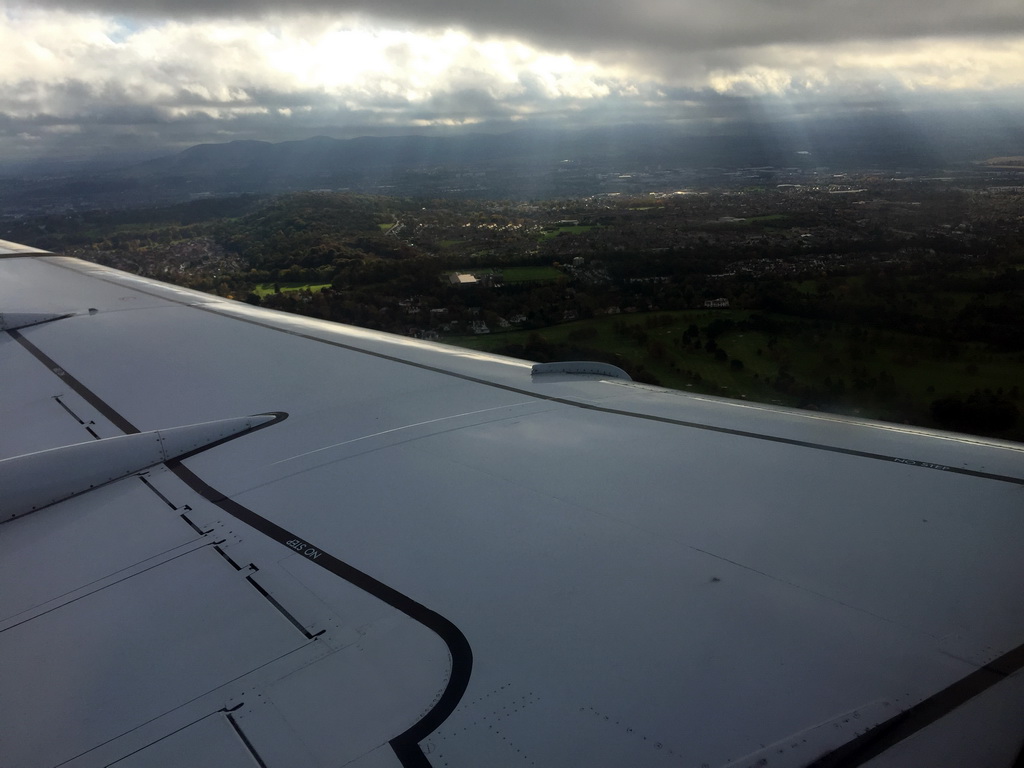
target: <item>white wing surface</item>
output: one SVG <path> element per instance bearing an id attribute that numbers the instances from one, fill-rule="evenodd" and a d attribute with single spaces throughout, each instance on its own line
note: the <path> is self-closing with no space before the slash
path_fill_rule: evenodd
<path id="1" fill-rule="evenodd" d="M 0 766 L 42 766 L 453 766 L 1009 766 L 1020 763 L 1024 728 L 1024 450 L 1018 445 L 677 393 L 634 384 L 591 365 L 533 370 L 528 363 L 253 308 L 67 258 L 0 243 L 0 511 Z"/>

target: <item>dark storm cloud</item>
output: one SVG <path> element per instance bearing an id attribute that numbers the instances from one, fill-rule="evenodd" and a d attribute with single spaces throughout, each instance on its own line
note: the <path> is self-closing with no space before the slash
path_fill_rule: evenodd
<path id="1" fill-rule="evenodd" d="M 1024 31 L 1024 4 L 1017 0 L 930 0 L 926 4 L 916 0 L 774 0 L 646 0 L 638 4 L 613 0 L 518 0 L 514 2 L 482 2 L 471 0 L 303 0 L 285 5 L 269 0 L 36 0 L 32 6 L 114 13 L 128 18 L 165 19 L 284 17 L 307 12 L 336 16 L 356 14 L 362 17 L 433 28 L 453 25 L 468 28 L 478 34 L 505 35 L 575 50 L 652 49 L 665 53 L 784 43 L 810 43 L 857 39 L 887 39 L 928 36 L 1005 34 Z"/>

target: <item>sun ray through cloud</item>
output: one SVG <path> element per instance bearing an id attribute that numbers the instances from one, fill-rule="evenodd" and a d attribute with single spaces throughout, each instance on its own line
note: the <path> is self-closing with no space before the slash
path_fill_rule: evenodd
<path id="1" fill-rule="evenodd" d="M 232 134 L 232 125 L 264 116 L 275 138 L 290 124 L 297 138 L 314 126 L 334 126 L 337 132 L 483 126 L 495 129 L 541 120 L 579 128 L 592 124 L 723 120 L 725 103 L 749 116 L 758 111 L 801 113 L 898 105 L 903 110 L 931 102 L 975 104 L 1009 103 L 1024 92 L 1024 12 L 997 0 L 960 12 L 945 2 L 915 28 L 903 2 L 889 5 L 890 29 L 852 24 L 846 38 L 837 34 L 835 24 L 849 15 L 848 3 L 829 2 L 810 19 L 800 19 L 797 2 L 783 2 L 773 11 L 758 10 L 746 0 L 724 0 L 713 9 L 647 0 L 627 15 L 620 6 L 602 5 L 575 16 L 557 4 L 535 21 L 517 20 L 496 9 L 460 9 L 453 0 L 436 0 L 436 23 L 428 23 L 426 11 L 394 1 L 370 12 L 356 6 L 331 12 L 312 0 L 285 13 L 251 11 L 227 1 L 206 10 L 155 5 L 130 9 L 115 2 L 52 1 L 38 5 L 0 4 L 0 115 L 9 153 L 25 150 L 13 137 L 34 136 L 33 149 L 42 150 L 56 125 L 86 138 L 112 131 L 171 123 L 176 143 L 187 135 L 191 120 L 196 141 Z M 605 27 L 620 24 L 618 38 Z"/>

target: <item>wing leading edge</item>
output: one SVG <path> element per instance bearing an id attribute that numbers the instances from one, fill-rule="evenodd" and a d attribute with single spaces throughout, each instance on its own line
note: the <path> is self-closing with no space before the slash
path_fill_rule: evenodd
<path id="1" fill-rule="evenodd" d="M 5 245 L 0 292 L 5 313 L 62 317 L 0 334 L 5 384 L 0 459 L 250 413 L 288 412 L 288 420 L 188 456 L 171 458 L 0 526 L 0 718 L 11 726 L 0 750 L 4 765 L 449 765 L 791 765 L 1014 764 L 1024 736 L 1022 565 L 1014 546 L 1023 532 L 1021 446 L 668 392 L 584 371 L 532 374 L 530 364 L 256 309 L 54 255 L 29 254 Z"/>

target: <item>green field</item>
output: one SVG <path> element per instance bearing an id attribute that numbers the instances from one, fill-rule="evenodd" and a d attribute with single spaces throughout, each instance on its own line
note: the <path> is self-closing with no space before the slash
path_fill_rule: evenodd
<path id="1" fill-rule="evenodd" d="M 555 237 L 562 234 L 583 234 L 599 227 L 596 225 L 578 225 L 574 226 L 563 226 L 544 230 L 540 233 L 542 238 L 547 239 Z"/>
<path id="2" fill-rule="evenodd" d="M 759 216 L 749 217 L 745 219 L 748 222 L 755 224 L 778 225 L 788 223 L 789 217 L 784 214 L 769 214 Z"/>
<path id="3" fill-rule="evenodd" d="M 509 267 L 502 270 L 504 282 L 510 283 L 549 281 L 562 279 L 566 276 L 556 268 L 548 266 Z"/>
<path id="4" fill-rule="evenodd" d="M 324 283 L 318 284 L 291 282 L 283 282 L 279 283 L 264 283 L 256 285 L 251 291 L 262 298 L 266 296 L 277 292 L 275 285 L 280 288 L 281 292 L 297 291 L 307 289 L 313 292 L 318 291 L 326 287 L 330 287 L 331 283 Z"/>

